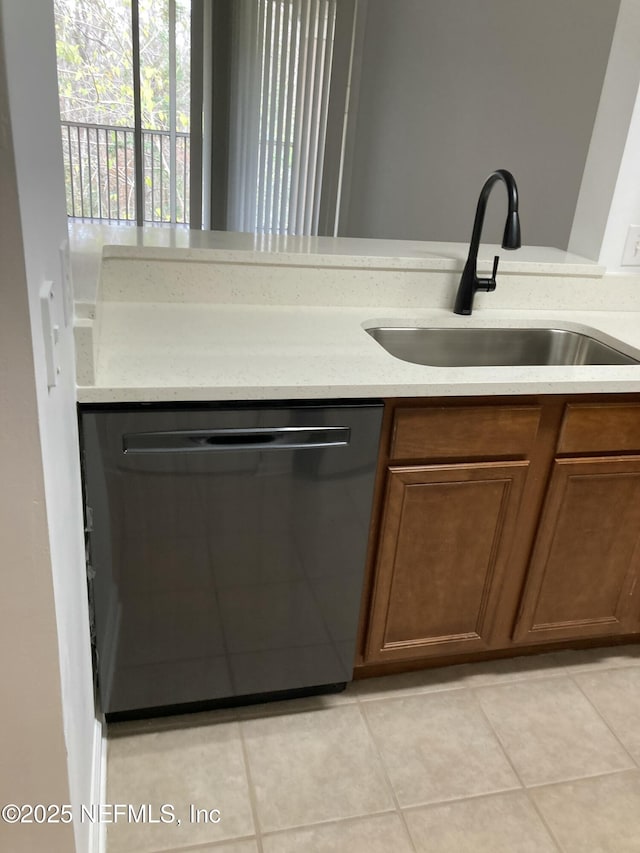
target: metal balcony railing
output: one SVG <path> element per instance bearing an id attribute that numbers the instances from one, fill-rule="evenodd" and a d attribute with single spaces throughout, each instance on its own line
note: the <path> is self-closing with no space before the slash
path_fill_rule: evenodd
<path id="1" fill-rule="evenodd" d="M 134 128 L 72 122 L 61 122 L 68 216 L 97 220 L 136 221 L 136 203 L 134 141 Z M 170 168 L 172 136 L 171 131 L 142 129 L 143 191 L 143 217 L 145 222 L 172 222 L 189 224 L 189 133 L 175 132 L 175 169 L 173 175 Z M 172 218 L 172 206 L 176 212 Z"/>

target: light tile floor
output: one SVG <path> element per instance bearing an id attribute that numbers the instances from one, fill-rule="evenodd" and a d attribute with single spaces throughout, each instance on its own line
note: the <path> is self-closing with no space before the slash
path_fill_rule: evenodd
<path id="1" fill-rule="evenodd" d="M 107 802 L 151 805 L 157 819 L 162 804 L 172 805 L 180 824 L 119 822 L 108 826 L 108 853 L 159 853 L 165 851 L 216 853 L 546 853 L 640 853 L 640 645 L 604 650 L 566 652 L 418 672 L 353 683 L 343 694 L 193 715 L 109 726 Z M 190 805 L 202 810 L 219 809 L 220 822 L 190 821 Z"/>

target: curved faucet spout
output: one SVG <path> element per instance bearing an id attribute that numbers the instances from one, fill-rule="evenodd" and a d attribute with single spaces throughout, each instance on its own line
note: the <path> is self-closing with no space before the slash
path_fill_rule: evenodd
<path id="1" fill-rule="evenodd" d="M 490 174 L 482 187 L 477 205 L 468 256 L 456 296 L 454 313 L 468 315 L 472 313 L 474 296 L 478 290 L 495 291 L 497 270 L 499 257 L 495 256 L 491 278 L 477 278 L 477 258 L 488 198 L 493 187 L 499 180 L 505 183 L 508 196 L 508 210 L 502 242 L 502 247 L 509 250 L 520 248 L 521 244 L 520 224 L 518 210 L 518 189 L 513 175 L 508 170 L 500 169 Z"/>

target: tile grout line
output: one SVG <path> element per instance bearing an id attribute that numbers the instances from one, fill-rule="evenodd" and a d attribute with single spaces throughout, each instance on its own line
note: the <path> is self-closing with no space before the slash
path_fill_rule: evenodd
<path id="1" fill-rule="evenodd" d="M 480 700 L 476 697 L 483 714 L 499 742 L 513 769 L 521 783 L 528 800 L 540 818 L 552 839 L 561 852 L 566 850 L 545 818 L 532 794 L 535 789 L 606 776 L 614 775 L 627 772 L 636 768 L 622 768 L 602 773 L 602 772 L 587 776 L 583 776 L 536 785 L 528 786 L 524 784 L 506 749 L 503 745 L 496 730 L 482 707 Z M 570 667 L 565 667 L 565 676 L 571 683 L 575 684 L 587 701 L 622 748 L 625 754 L 629 756 L 636 767 L 639 764 L 629 753 L 598 710 L 586 695 L 575 679 Z M 608 671 L 612 669 L 629 668 L 627 667 L 594 667 L 584 671 Z M 474 692 L 481 687 L 473 688 Z"/>
<path id="2" fill-rule="evenodd" d="M 592 663 L 575 663 L 561 664 L 567 671 L 569 675 L 616 671 L 622 669 L 636 668 L 640 667 L 640 655 L 636 658 L 630 659 L 616 663 L 611 663 L 604 661 L 599 661 Z M 596 647 L 589 649 L 566 649 L 553 653 L 558 656 L 569 653 L 576 654 L 580 652 L 591 651 L 595 652 L 611 650 L 619 647 Z M 630 646 L 619 646 L 620 649 L 629 648 Z M 638 645 L 640 648 L 640 643 L 632 646 Z"/>
<path id="3" fill-rule="evenodd" d="M 532 796 L 532 792 L 546 788 L 552 788 L 567 784 L 620 775 L 631 772 L 635 772 L 634 768 L 626 768 L 628 769 L 615 770 L 584 777 L 577 777 L 570 779 L 536 785 L 524 789 L 529 801 L 549 832 L 552 838 L 557 845 L 561 853 L 567 853 L 567 849 L 557 838 L 538 805 L 535 798 Z"/>
<path id="4" fill-rule="evenodd" d="M 238 721 L 237 708 L 231 707 L 229 708 L 218 708 L 190 713 L 173 715 L 165 717 L 161 716 L 136 720 L 126 720 L 108 724 L 108 729 L 116 726 L 116 731 L 106 735 L 109 742 L 117 741 L 121 738 L 136 737 L 147 735 L 160 734 L 168 731 L 173 732 L 202 728 L 212 725 Z M 195 719 L 201 716 L 210 716 L 212 719 Z"/>
<path id="5" fill-rule="evenodd" d="M 437 802 L 413 805 L 405 807 L 404 811 L 413 811 L 439 808 L 445 805 L 450 805 L 472 801 L 486 799 L 491 799 L 500 796 L 516 795 L 522 793 L 526 798 L 539 818 L 543 827 L 547 832 L 552 843 L 556 848 L 558 853 L 567 853 L 566 849 L 558 840 L 538 808 L 536 803 L 532 799 L 529 794 L 529 789 L 524 787 L 521 789 L 511 789 L 486 793 L 471 795 L 467 797 L 459 798 Z"/>
<path id="6" fill-rule="evenodd" d="M 245 739 L 243 721 L 239 720 L 237 724 L 239 729 L 240 740 L 246 772 L 250 804 L 254 825 L 256 842 L 258 853 L 263 853 L 262 836 L 262 830 L 259 818 L 258 809 L 257 795 L 252 776 L 251 771 L 248 750 Z"/>
<path id="7" fill-rule="evenodd" d="M 559 841 L 530 795 L 510 757 L 476 695 L 476 691 L 486 686 L 497 686 L 496 684 L 472 686 L 465 685 L 461 688 L 469 691 L 478 707 L 507 762 L 512 769 L 516 778 L 520 784 L 520 788 L 512 788 L 499 791 L 487 792 L 435 802 L 413 804 L 403 809 L 399 804 L 393 787 L 386 772 L 386 768 L 375 739 L 369 727 L 364 710 L 361 706 L 362 715 L 376 747 L 387 779 L 389 783 L 397 809 L 406 828 L 413 845 L 413 837 L 410 832 L 405 816 L 405 811 L 436 808 L 440 806 L 480 799 L 521 792 L 525 795 L 535 813 L 539 818 L 551 841 L 559 853 L 566 853 L 566 849 Z M 362 702 L 363 707 L 371 701 L 385 701 L 377 699 Z M 419 694 L 410 694 L 411 696 L 424 695 L 424 691 Z M 438 694 L 444 691 L 430 691 Z M 517 679 L 518 683 L 527 679 Z M 534 680 L 540 680 L 537 676 Z M 358 702 L 362 701 L 358 697 Z"/>
<path id="8" fill-rule="evenodd" d="M 494 687 L 497 685 L 482 685 L 470 689 L 474 701 L 483 718 L 487 724 L 501 751 L 514 773 L 520 785 L 521 789 L 527 789 L 518 771 L 498 733 L 487 714 L 477 694 L 477 692 L 485 687 Z"/>
<path id="9" fill-rule="evenodd" d="M 395 695 L 391 694 L 387 695 L 375 696 L 375 695 L 370 698 L 365 698 L 360 696 L 356 696 L 356 701 L 364 707 L 371 703 L 392 700 L 399 700 L 418 696 L 435 695 L 440 695 L 444 693 L 456 692 L 468 689 L 468 685 L 461 683 L 443 688 L 425 689 L 418 689 L 414 692 L 409 688 L 399 688 L 403 691 Z"/>
<path id="10" fill-rule="evenodd" d="M 521 786 L 521 789 L 524 793 L 528 801 L 540 819 L 550 838 L 557 848 L 560 853 L 566 853 L 566 848 L 562 845 L 543 815 L 540 811 L 528 788 L 525 784 L 520 774 L 510 756 L 497 731 L 486 712 L 479 698 L 476 694 L 480 687 L 471 689 L 479 709 L 483 717 L 487 723 L 505 757 L 512 769 Z"/>
<path id="11" fill-rule="evenodd" d="M 605 716 L 591 700 L 579 683 L 572 675 L 570 677 L 572 681 L 593 710 L 619 745 L 623 751 L 630 759 L 634 766 L 630 768 L 622 768 L 626 770 L 640 768 L 640 763 L 630 752 L 612 727 L 608 722 Z M 610 670 L 602 670 L 605 672 Z"/>
<path id="12" fill-rule="evenodd" d="M 414 687 L 400 686 L 389 691 L 383 695 L 374 695 L 369 699 L 369 694 L 361 695 L 357 688 L 362 684 L 363 690 L 365 685 L 372 684 L 380 680 L 392 678 L 401 680 L 404 676 L 424 674 L 431 672 L 431 669 L 427 668 L 423 670 L 408 671 L 392 674 L 359 679 L 351 682 L 356 688 L 355 696 L 357 702 L 365 704 L 369 702 L 387 699 L 400 699 L 425 693 L 438 692 L 445 692 L 460 689 L 464 686 L 456 680 L 455 682 L 447 683 L 447 687 L 416 686 L 414 691 Z M 439 668 L 440 672 L 445 671 L 448 667 Z"/>
<path id="13" fill-rule="evenodd" d="M 324 705 L 316 704 L 318 700 L 322 700 L 326 696 L 341 695 L 343 694 L 318 694 L 288 699 L 284 699 L 268 702 L 242 706 L 238 708 L 237 720 L 246 722 L 256 720 L 315 712 L 325 712 L 338 707 L 343 707 L 357 704 L 356 697 Z M 283 707 L 281 703 L 309 703 L 302 704 L 298 707 Z M 273 706 L 272 710 L 269 706 Z"/>
<path id="14" fill-rule="evenodd" d="M 553 787 L 613 776 L 637 772 L 637 767 L 629 767 L 612 770 L 602 771 L 584 776 L 576 776 L 559 780 L 530 785 L 524 790 L 531 791 L 536 791 L 544 788 Z"/>
<path id="15" fill-rule="evenodd" d="M 413 837 L 410 831 L 403 811 L 399 803 L 395 790 L 388 773 L 386 765 L 376 739 L 372 731 L 364 709 L 361 704 L 358 697 L 358 709 L 377 756 L 386 782 L 391 793 L 396 812 L 399 816 L 412 849 L 417 852 Z"/>
<path id="16" fill-rule="evenodd" d="M 215 841 L 203 842 L 183 847 L 149 851 L 146 853 L 200 853 L 209 853 L 230 844 L 232 845 L 240 842 L 255 841 L 255 835 L 246 835 L 233 838 L 229 838 Z"/>
<path id="17" fill-rule="evenodd" d="M 393 803 L 390 807 L 375 811 L 368 811 L 342 817 L 335 817 L 318 820 L 308 823 L 301 823 L 268 830 L 263 830 L 260 826 L 259 831 L 261 839 L 268 838 L 275 835 L 285 834 L 289 832 L 315 828 L 322 826 L 346 823 L 386 815 L 391 815 L 397 813 L 397 809 Z M 307 708 L 300 713 L 317 713 L 321 711 L 331 711 L 353 707 L 357 708 L 360 715 L 360 710 L 356 699 L 353 701 L 342 703 L 331 707 L 319 709 L 315 708 Z M 251 722 L 262 717 L 248 719 L 241 722 Z M 246 763 L 249 767 L 248 751 L 246 751 Z M 253 791 L 253 781 L 248 771 L 251 784 Z M 247 749 L 243 733 L 243 746 Z M 374 741 L 373 746 L 377 754 L 377 746 Z M 371 736 L 366 725 L 367 735 Z M 392 785 L 388 786 L 393 794 Z M 255 823 L 259 825 L 257 818 Z M 386 772 L 384 776 L 386 781 Z"/>
<path id="18" fill-rule="evenodd" d="M 568 673 L 566 666 L 558 662 L 547 670 L 523 670 L 521 674 L 498 674 L 494 681 L 490 675 L 475 676 L 471 671 L 468 677 L 452 681 L 443 687 L 437 686 L 410 688 L 400 688 L 402 693 L 395 695 L 389 690 L 389 695 L 374 696 L 370 698 L 357 695 L 357 700 L 364 703 L 420 695 L 438 694 L 457 690 L 499 686 L 506 684 L 518 683 L 556 678 L 566 677 Z M 468 664 L 454 664 L 441 668 L 440 671 L 445 671 L 451 667 L 466 667 L 473 668 L 476 664 L 470 663 Z M 501 662 L 513 660 L 519 660 L 519 658 L 496 658 L 494 662 Z M 556 660 L 555 653 L 540 653 L 546 656 L 552 656 Z M 537 655 L 522 656 L 526 661 Z M 374 681 L 378 679 L 362 679 L 361 683 L 365 683 L 369 680 Z M 379 676 L 383 678 L 388 678 L 394 676 Z M 494 661 L 483 661 L 482 663 L 490 663 Z M 417 670 L 416 672 L 429 671 L 430 670 Z M 399 673 L 400 676 L 406 673 Z"/>
<path id="19" fill-rule="evenodd" d="M 566 847 L 561 842 L 544 816 L 535 799 L 531 794 L 530 789 L 525 787 L 524 791 L 527 799 L 534 811 L 538 816 L 542 824 L 548 832 L 549 836 L 560 852 L 561 853 L 567 853 Z"/>
<path id="20" fill-rule="evenodd" d="M 330 826 L 338 826 L 378 817 L 396 815 L 397 809 L 390 808 L 383 811 L 353 815 L 345 817 L 325 819 L 309 824 L 298 824 L 278 829 L 270 830 L 266 831 L 262 834 L 264 838 L 270 838 L 275 836 L 284 835 L 295 832 L 307 830 L 313 830 L 321 827 Z"/>

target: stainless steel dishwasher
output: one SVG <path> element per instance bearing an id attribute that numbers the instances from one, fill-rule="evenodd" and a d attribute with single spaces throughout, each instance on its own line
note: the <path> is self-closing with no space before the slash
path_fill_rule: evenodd
<path id="1" fill-rule="evenodd" d="M 84 406 L 81 415 L 87 525 L 88 572 L 98 684 L 102 707 L 108 719 L 194 709 L 219 704 L 233 704 L 339 688 L 351 679 L 382 411 L 380 401 L 350 401 L 333 403 L 257 404 L 112 407 Z"/>

